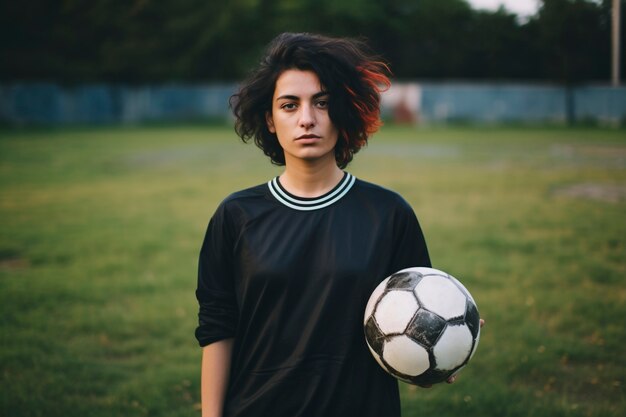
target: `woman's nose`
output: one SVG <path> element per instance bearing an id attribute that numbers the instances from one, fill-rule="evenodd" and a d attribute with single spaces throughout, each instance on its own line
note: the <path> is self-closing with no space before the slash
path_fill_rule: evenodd
<path id="1" fill-rule="evenodd" d="M 301 108 L 300 121 L 300 126 L 306 128 L 310 128 L 314 126 L 315 124 L 315 117 L 314 110 L 311 106 L 307 105 L 303 105 Z"/>

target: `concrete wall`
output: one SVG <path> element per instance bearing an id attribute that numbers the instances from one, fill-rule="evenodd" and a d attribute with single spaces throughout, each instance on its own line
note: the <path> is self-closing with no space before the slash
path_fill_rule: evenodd
<path id="1" fill-rule="evenodd" d="M 89 85 L 74 87 L 63 87 L 53 84 L 15 84 L 13 85 L 0 85 L 0 122 L 12 125 L 45 124 L 90 124 L 135 123 L 155 121 L 197 120 L 229 117 L 228 101 L 236 86 L 232 84 L 194 85 L 171 85 L 135 87 L 111 85 Z"/>
<path id="2" fill-rule="evenodd" d="M 403 119 L 409 109 L 413 120 L 424 123 L 468 122 L 489 123 L 514 122 L 529 123 L 539 123 L 594 122 L 616 125 L 626 124 L 626 87 L 615 88 L 604 86 L 585 86 L 569 89 L 561 86 L 545 84 L 531 84 L 459 83 L 398 83 L 394 84 L 384 99 L 386 117 Z"/>
<path id="3" fill-rule="evenodd" d="M 486 83 L 407 83 L 397 82 L 383 97 L 383 116 L 400 122 L 423 123 L 469 122 L 488 123 L 511 122 L 534 123 L 564 123 L 568 121 L 591 121 L 615 125 L 626 124 L 626 87 L 614 88 L 603 86 L 583 86 L 568 90 L 562 86 L 544 84 Z M 181 121 L 231 118 L 227 100 L 236 89 L 236 84 L 131 86 L 102 84 L 66 87 L 55 84 L 22 84 L 0 85 L 0 123 L 11 125 L 29 125 L 137 123 L 155 121 Z"/>

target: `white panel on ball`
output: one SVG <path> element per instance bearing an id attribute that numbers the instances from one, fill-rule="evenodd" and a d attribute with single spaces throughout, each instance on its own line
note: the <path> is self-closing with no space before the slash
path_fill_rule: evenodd
<path id="1" fill-rule="evenodd" d="M 458 326 L 448 326 L 435 346 L 433 350 L 437 369 L 444 370 L 451 370 L 463 364 L 470 354 L 472 347 L 472 336 L 468 327 L 464 325 Z"/>
<path id="2" fill-rule="evenodd" d="M 429 367 L 429 363 L 428 352 L 421 346 L 416 343 L 406 336 L 402 335 L 394 337 L 385 344 L 383 355 L 385 361 L 394 369 L 406 375 L 413 376 L 419 375 L 426 371 Z"/>
<path id="3" fill-rule="evenodd" d="M 419 307 L 417 301 L 412 293 L 407 291 L 391 291 L 381 300 L 376 308 L 374 316 L 381 330 L 384 334 L 403 333 L 411 319 Z"/>
<path id="4" fill-rule="evenodd" d="M 440 276 L 432 275 L 430 276 L 425 276 L 417 285 L 414 290 L 420 300 L 425 308 L 439 315 L 447 320 L 464 315 L 466 307 L 466 297 L 449 279 Z"/>
<path id="5" fill-rule="evenodd" d="M 472 296 L 462 283 L 457 279 L 454 277 L 450 275 L 449 274 L 450 279 L 454 281 L 457 285 L 465 289 L 467 297 L 470 299 L 472 303 L 476 304 L 476 303 Z"/>

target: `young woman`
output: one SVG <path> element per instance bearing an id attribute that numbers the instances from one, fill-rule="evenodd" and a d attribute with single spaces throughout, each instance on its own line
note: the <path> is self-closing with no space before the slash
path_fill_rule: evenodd
<path id="1" fill-rule="evenodd" d="M 196 336 L 203 349 L 202 378 L 202 416 L 327 416 L 400 416 L 398 382 L 383 371 L 369 352 L 364 338 L 362 320 L 367 299 L 379 282 L 392 273 L 411 266 L 431 266 L 426 244 L 414 212 L 397 193 L 358 179 L 343 170 L 379 126 L 380 89 L 388 87 L 387 67 L 370 56 L 364 44 L 354 40 L 329 38 L 317 35 L 284 33 L 273 40 L 262 62 L 232 98 L 237 132 L 244 141 L 252 139 L 275 164 L 285 166 L 281 175 L 268 182 L 230 195 L 220 204 L 210 222 L 200 254 L 197 296 L 200 307 Z"/>

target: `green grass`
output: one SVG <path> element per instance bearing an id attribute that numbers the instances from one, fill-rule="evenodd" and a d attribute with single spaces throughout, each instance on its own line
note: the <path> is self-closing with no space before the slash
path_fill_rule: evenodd
<path id="1" fill-rule="evenodd" d="M 169 127 L 0 130 L 0 416 L 199 416 L 199 349 L 193 336 L 196 321 L 195 280 L 196 258 L 208 219 L 219 202 L 232 191 L 260 183 L 279 173 L 254 146 L 239 144 L 230 127 Z M 457 276 L 473 294 L 487 323 L 476 355 L 457 383 L 424 390 L 402 384 L 403 416 L 601 416 L 626 414 L 625 390 L 626 296 L 626 137 L 623 130 L 572 128 L 404 128 L 388 126 L 358 155 L 349 170 L 357 176 L 397 190 L 413 205 L 425 231 L 434 265 Z"/>

